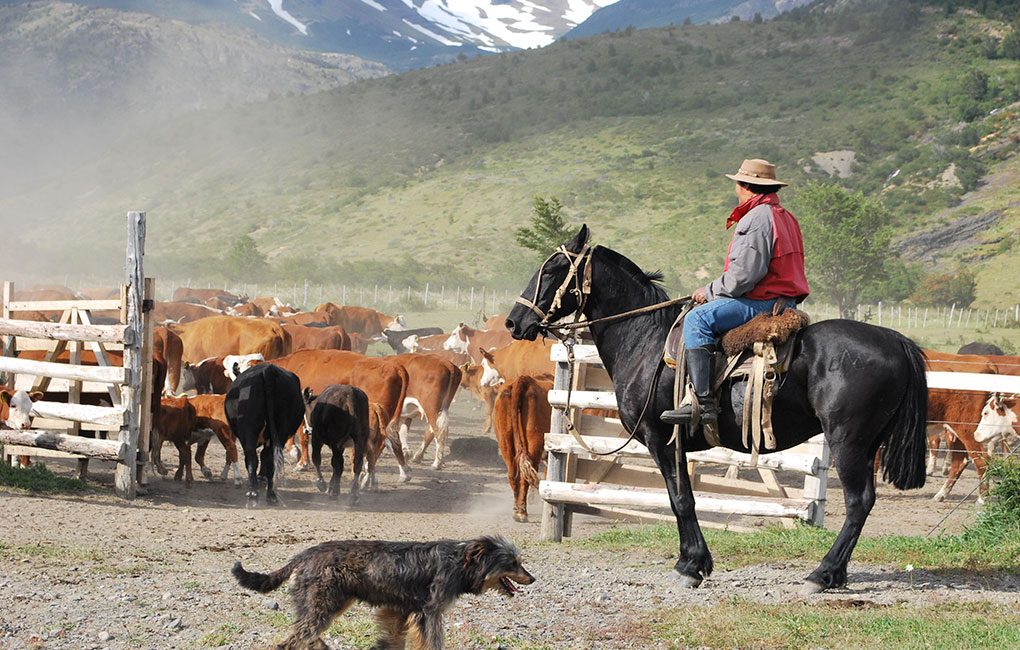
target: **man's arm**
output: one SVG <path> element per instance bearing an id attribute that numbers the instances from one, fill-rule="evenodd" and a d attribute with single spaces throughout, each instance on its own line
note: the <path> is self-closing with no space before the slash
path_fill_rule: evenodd
<path id="1" fill-rule="evenodd" d="M 737 230 L 729 256 L 729 267 L 722 275 L 705 287 L 705 298 L 709 301 L 723 297 L 739 297 L 751 290 L 766 275 L 773 253 L 773 232 L 771 216 L 771 205 L 762 205 L 753 209 L 735 226 Z"/>

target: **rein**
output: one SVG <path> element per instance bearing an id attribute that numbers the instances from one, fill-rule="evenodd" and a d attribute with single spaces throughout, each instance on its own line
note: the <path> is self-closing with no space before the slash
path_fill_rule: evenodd
<path id="1" fill-rule="evenodd" d="M 569 372 L 566 403 L 563 414 L 567 430 L 587 453 L 598 456 L 608 456 L 617 454 L 633 441 L 651 403 L 665 364 L 660 357 L 643 407 L 632 431 L 628 431 L 629 437 L 619 448 L 608 452 L 595 452 L 584 440 L 578 431 L 570 415 L 571 402 L 575 372 L 574 340 L 566 333 L 595 325 L 619 321 L 668 308 L 680 304 L 684 304 L 681 317 L 694 306 L 691 295 L 661 302 L 593 320 L 576 320 L 572 323 L 550 324 L 550 318 L 561 305 L 563 296 L 569 291 L 577 296 L 578 305 L 574 313 L 576 318 L 583 316 L 583 310 L 591 293 L 592 271 L 591 257 L 598 247 L 591 248 L 587 244 L 576 254 L 562 245 L 547 258 L 539 269 L 533 299 L 529 300 L 521 296 L 515 301 L 527 307 L 542 319 L 539 323 L 539 330 L 552 334 L 566 347 Z M 549 262 L 562 253 L 570 263 L 569 271 L 554 295 L 547 312 L 538 307 L 537 302 L 540 293 L 542 273 Z M 584 266 L 583 274 L 580 269 L 583 262 Z M 570 288 L 572 280 L 575 287 Z"/>

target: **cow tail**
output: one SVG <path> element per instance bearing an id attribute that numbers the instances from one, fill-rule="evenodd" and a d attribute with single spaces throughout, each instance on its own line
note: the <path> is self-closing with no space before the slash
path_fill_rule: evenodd
<path id="1" fill-rule="evenodd" d="M 240 585 L 244 588 L 262 593 L 267 593 L 276 589 L 288 579 L 294 570 L 296 563 L 292 561 L 270 574 L 266 574 L 246 571 L 243 567 L 241 562 L 237 560 L 232 569 L 232 574 Z"/>
<path id="2" fill-rule="evenodd" d="M 523 376 L 517 380 L 512 388 L 511 399 L 514 415 L 512 423 L 514 446 L 517 453 L 516 463 L 518 475 L 530 485 L 537 487 L 539 483 L 537 471 L 528 455 L 526 424 L 525 418 L 527 409 L 523 406 L 526 402 L 525 396 L 531 387 L 531 378 Z"/>
<path id="3" fill-rule="evenodd" d="M 278 486 L 283 484 L 285 468 L 284 449 L 286 441 L 290 434 L 283 438 L 279 437 L 281 432 L 277 431 L 274 407 L 275 399 L 266 399 L 266 427 L 268 434 L 268 438 L 267 443 L 273 446 L 274 469 L 274 477 L 278 477 L 277 480 Z M 263 384 L 263 395 L 268 396 L 274 393 L 268 384 L 266 377 L 267 373 L 264 372 L 260 374 Z"/>
<path id="4" fill-rule="evenodd" d="M 928 406 L 928 393 L 924 354 L 914 342 L 902 336 L 900 341 L 908 366 L 908 372 L 905 378 L 906 391 L 899 406 L 883 432 L 887 445 L 881 461 L 884 479 L 900 490 L 920 488 L 925 484 L 927 456 L 928 452 L 926 426 Z"/>
<path id="5" fill-rule="evenodd" d="M 389 426 L 396 423 L 398 428 L 401 415 L 407 395 L 407 386 L 409 382 L 408 374 L 402 366 L 398 365 L 398 375 L 401 379 L 401 386 L 399 394 L 399 400 L 389 422 L 386 427 L 389 431 Z"/>
<path id="6" fill-rule="evenodd" d="M 388 435 L 386 429 L 383 425 L 384 412 L 382 407 L 377 403 L 370 404 L 375 414 L 373 421 L 379 424 L 379 434 L 382 438 L 386 447 L 388 447 L 396 459 L 399 465 L 403 467 L 407 465 L 402 445 L 398 436 L 392 436 Z"/>

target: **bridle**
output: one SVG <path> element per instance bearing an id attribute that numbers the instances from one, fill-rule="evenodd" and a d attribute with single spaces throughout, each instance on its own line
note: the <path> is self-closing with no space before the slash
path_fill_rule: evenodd
<path id="1" fill-rule="evenodd" d="M 575 314 L 580 317 L 591 291 L 591 257 L 597 247 L 591 248 L 586 243 L 578 253 L 569 250 L 565 245 L 559 246 L 542 264 L 537 274 L 536 286 L 533 297 L 530 301 L 522 296 L 517 298 L 516 302 L 527 307 L 540 318 L 539 327 L 543 331 L 551 331 L 550 322 L 551 316 L 561 307 L 563 298 L 568 291 L 575 294 L 578 304 Z M 547 265 L 560 254 L 566 257 L 569 263 L 569 269 L 561 284 L 556 291 L 547 312 L 541 309 L 537 304 L 542 285 L 542 275 Z M 579 270 L 584 263 L 583 275 Z M 573 281 L 574 287 L 569 287 Z"/>
<path id="2" fill-rule="evenodd" d="M 695 305 L 689 296 L 666 301 L 593 320 L 585 320 L 583 312 L 591 292 L 592 280 L 592 268 L 591 259 L 598 246 L 592 247 L 585 244 L 579 252 L 570 251 L 565 245 L 559 246 L 542 264 L 536 276 L 536 285 L 532 300 L 520 296 L 515 301 L 527 307 L 540 318 L 538 327 L 541 332 L 551 334 L 562 342 L 566 349 L 569 372 L 566 403 L 563 414 L 567 430 L 588 453 L 599 456 L 615 455 L 633 441 L 655 394 L 664 364 L 661 357 L 656 367 L 643 408 L 627 440 L 618 448 L 609 452 L 595 452 L 584 440 L 577 430 L 569 414 L 574 381 L 576 335 L 571 336 L 571 332 L 597 324 L 613 322 L 664 309 L 679 304 L 684 304 L 683 314 Z M 555 293 L 547 311 L 541 309 L 537 304 L 541 288 L 543 272 L 548 264 L 560 254 L 566 257 L 569 263 L 569 270 Z M 574 312 L 575 322 L 558 324 L 550 323 L 551 316 L 561 307 L 563 298 L 568 291 L 577 296 L 577 307 Z"/>

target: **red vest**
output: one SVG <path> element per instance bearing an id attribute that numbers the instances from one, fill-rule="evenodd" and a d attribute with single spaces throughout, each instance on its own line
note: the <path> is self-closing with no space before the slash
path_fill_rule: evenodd
<path id="1" fill-rule="evenodd" d="M 809 295 L 809 289 L 805 272 L 804 250 L 802 234 L 798 222 L 792 214 L 780 205 L 777 194 L 772 193 L 765 195 L 757 194 L 734 209 L 726 223 L 727 230 L 735 224 L 752 209 L 763 204 L 770 204 L 772 212 L 773 250 L 767 273 L 744 297 L 757 300 L 763 300 L 781 297 L 791 297 L 800 302 Z M 729 254 L 723 271 L 729 268 Z M 731 238 L 730 250 L 734 244 Z"/>

